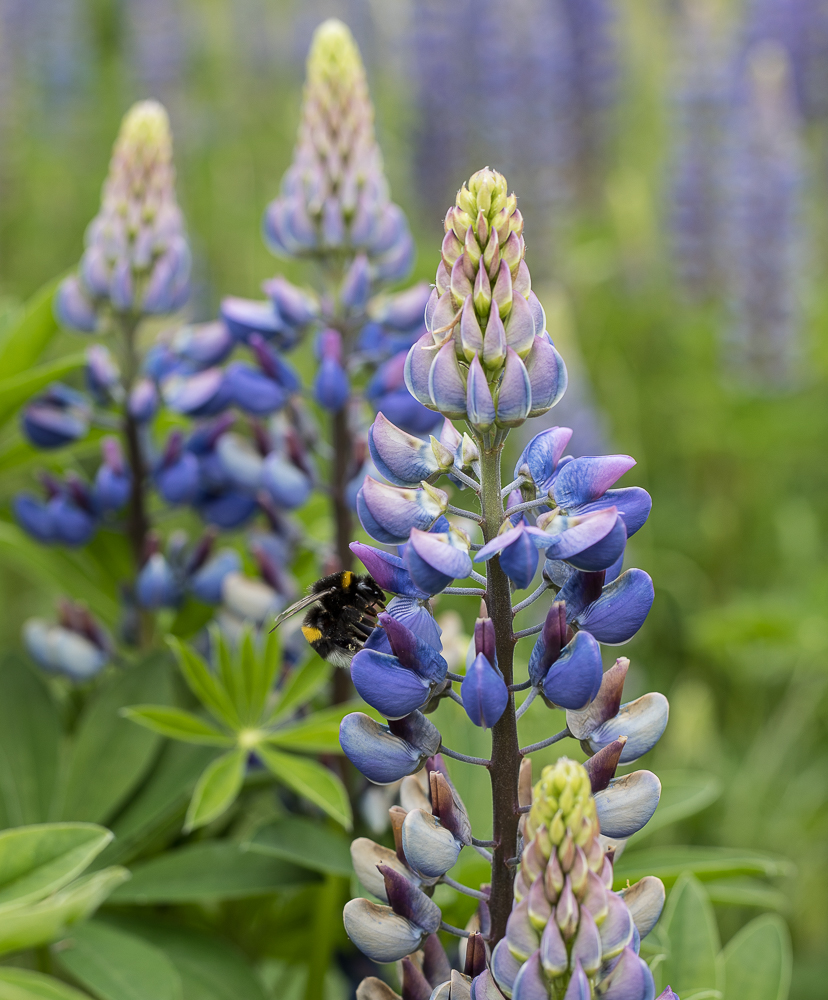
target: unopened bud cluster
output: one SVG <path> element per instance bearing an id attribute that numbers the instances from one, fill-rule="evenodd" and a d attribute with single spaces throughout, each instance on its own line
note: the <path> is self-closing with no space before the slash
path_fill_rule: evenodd
<path id="1" fill-rule="evenodd" d="M 523 220 L 514 194 L 509 194 L 505 177 L 487 168 L 475 173 L 457 194 L 456 204 L 447 212 L 441 259 L 432 296 L 426 309 L 427 332 L 410 351 L 406 372 L 407 387 L 420 402 L 452 418 L 466 418 L 478 432 L 518 426 L 529 417 L 541 415 L 557 402 L 567 385 L 564 365 L 545 329 L 545 314 L 531 287 L 530 273 L 524 258 Z"/>
<path id="2" fill-rule="evenodd" d="M 619 893 L 612 892 L 613 876 L 612 854 L 603 848 L 590 775 L 585 766 L 563 757 L 545 769 L 533 790 L 533 801 L 524 828 L 526 841 L 514 890 L 515 902 L 505 936 L 495 949 L 492 959 L 492 971 L 503 992 L 514 998 L 552 996 L 588 1000 L 598 994 L 635 997 L 652 996 L 652 976 L 646 964 L 637 955 L 638 940 L 648 932 L 659 915 L 664 898 L 663 885 L 656 879 L 643 880 L 636 888 L 637 917 Z"/>
<path id="3" fill-rule="evenodd" d="M 269 205 L 265 220 L 265 234 L 273 251 L 289 256 L 327 256 L 338 253 L 365 253 L 371 263 L 371 278 L 396 279 L 404 274 L 410 263 L 414 247 L 402 211 L 391 202 L 373 126 L 373 111 L 361 57 L 351 33 L 343 23 L 332 18 L 317 28 L 308 58 L 304 102 L 293 162 L 283 179 L 281 196 Z"/>
<path id="4" fill-rule="evenodd" d="M 167 314 L 181 307 L 189 296 L 190 253 L 184 230 L 183 218 L 175 196 L 171 136 L 168 116 L 162 105 L 151 100 L 135 104 L 124 118 L 114 149 L 103 191 L 101 209 L 87 230 L 85 250 L 77 276 L 69 277 L 59 290 L 56 308 L 60 319 L 73 328 L 91 332 L 98 328 L 102 307 L 120 315 Z"/>

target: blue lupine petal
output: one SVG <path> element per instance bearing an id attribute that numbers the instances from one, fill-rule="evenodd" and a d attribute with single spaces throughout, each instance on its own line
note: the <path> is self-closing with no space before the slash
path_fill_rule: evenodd
<path id="1" fill-rule="evenodd" d="M 516 464 L 514 474 L 517 479 L 521 469 L 525 465 L 537 487 L 544 493 L 549 488 L 544 486 L 553 476 L 563 453 L 573 433 L 570 428 L 556 426 L 537 434 L 524 449 Z"/>
<path id="2" fill-rule="evenodd" d="M 355 654 L 351 663 L 351 677 L 360 696 L 387 719 L 399 719 L 422 707 L 430 698 L 432 684 L 417 672 L 402 665 L 397 657 L 368 648 L 363 648 Z"/>
<path id="3" fill-rule="evenodd" d="M 648 965 L 629 947 L 625 947 L 617 963 L 602 981 L 600 995 L 602 1000 L 652 1000 L 655 996 L 655 987 L 653 977 Z"/>
<path id="4" fill-rule="evenodd" d="M 429 492 L 424 489 L 402 488 L 386 485 L 367 475 L 357 498 L 357 512 L 363 526 L 368 533 L 379 541 L 388 544 L 402 544 L 407 540 L 413 527 L 427 531 L 444 512 L 448 501 L 447 494 L 432 487 Z"/>
<path id="5" fill-rule="evenodd" d="M 324 357 L 320 364 L 314 382 L 314 397 L 318 404 L 330 412 L 337 412 L 343 408 L 350 394 L 350 383 L 347 373 L 338 360 L 332 357 Z"/>
<path id="6" fill-rule="evenodd" d="M 531 406 L 531 386 L 526 368 L 518 355 L 512 348 L 508 346 L 505 364 L 496 402 L 497 414 L 497 425 L 504 427 L 515 427 L 520 425 L 527 419 Z M 525 302 L 521 295 L 515 301 Z"/>
<path id="7" fill-rule="evenodd" d="M 581 709 L 597 695 L 602 680 L 602 664 L 600 648 L 594 637 L 587 632 L 580 631 L 576 634 L 547 672 L 543 682 L 543 692 L 549 700 L 562 708 L 574 710 Z"/>
<path id="8" fill-rule="evenodd" d="M 546 552 L 547 558 L 565 560 L 580 568 L 572 557 L 587 551 L 617 530 L 619 519 L 613 507 L 605 511 L 598 511 L 594 513 L 569 517 L 557 514 L 550 516 L 544 515 L 538 519 L 538 527 L 547 532 L 549 540 Z M 605 565 L 610 565 L 620 553 L 616 552 Z M 607 554 L 614 549 L 614 543 L 606 549 Z"/>
<path id="9" fill-rule="evenodd" d="M 534 578 L 537 569 L 539 558 L 539 552 L 530 534 L 524 531 L 500 553 L 500 566 L 513 583 L 516 589 L 526 589 Z"/>
<path id="10" fill-rule="evenodd" d="M 227 358 L 235 343 L 226 324 L 220 321 L 199 324 L 184 326 L 175 334 L 171 345 L 176 355 L 200 367 L 211 367 L 219 364 Z"/>
<path id="11" fill-rule="evenodd" d="M 568 378 L 564 362 L 560 355 L 548 339 L 536 335 L 535 342 L 524 363 L 529 377 L 531 389 L 531 408 L 528 417 L 540 416 L 557 403 L 562 397 L 566 389 Z"/>
<path id="12" fill-rule="evenodd" d="M 546 979 L 540 960 L 540 953 L 536 950 L 521 967 L 515 979 L 511 995 L 513 1000 L 548 1000 L 549 996 Z"/>
<path id="13" fill-rule="evenodd" d="M 242 362 L 232 362 L 225 371 L 225 391 L 229 394 L 231 402 L 246 412 L 256 415 L 267 415 L 281 408 L 286 403 L 286 393 L 282 387 L 263 373 Z"/>
<path id="14" fill-rule="evenodd" d="M 469 366 L 466 389 L 466 404 L 465 408 L 468 421 L 477 428 L 484 430 L 490 427 L 495 421 L 495 407 L 490 388 L 479 357 L 475 354 Z M 454 345 L 450 342 L 447 346 L 454 353 Z M 437 399 L 432 396 L 436 404 Z"/>
<path id="15" fill-rule="evenodd" d="M 313 483 L 310 477 L 295 465 L 277 452 L 272 452 L 265 460 L 262 468 L 261 483 L 277 505 L 287 510 L 293 510 L 303 505 L 312 491 Z"/>
<path id="16" fill-rule="evenodd" d="M 162 553 L 155 553 L 149 559 L 139 573 L 136 583 L 136 596 L 141 608 L 154 609 L 176 605 L 180 595 L 173 572 Z"/>
<path id="17" fill-rule="evenodd" d="M 471 571 L 472 565 L 467 546 L 463 538 L 454 531 L 436 533 L 412 529 L 405 555 L 405 563 L 416 585 L 427 593 L 435 594 L 444 589 L 452 580 L 468 576 Z"/>
<path id="18" fill-rule="evenodd" d="M 213 496 L 207 496 L 196 501 L 196 506 L 201 516 L 206 522 L 228 530 L 239 526 L 249 519 L 256 511 L 258 507 L 256 499 L 249 494 L 234 490 L 227 490 L 226 492 Z"/>
<path id="19" fill-rule="evenodd" d="M 379 623 L 387 633 L 392 652 L 407 669 L 415 671 L 426 680 L 432 683 L 438 683 L 444 680 L 447 670 L 447 664 L 440 651 L 409 628 L 404 623 L 388 612 L 382 612 L 378 617 Z"/>
<path id="20" fill-rule="evenodd" d="M 648 492 L 639 487 L 626 487 L 618 489 L 610 489 L 601 497 L 578 508 L 576 512 L 587 512 L 606 508 L 612 506 L 616 506 L 620 517 L 624 520 L 628 537 L 638 531 L 646 521 L 649 516 L 652 506 L 652 500 Z"/>
<path id="21" fill-rule="evenodd" d="M 77 505 L 69 497 L 58 495 L 49 501 L 48 506 L 51 512 L 54 529 L 55 539 L 67 545 L 75 547 L 85 545 L 94 535 L 96 527 L 96 520 L 93 514 Z"/>
<path id="22" fill-rule="evenodd" d="M 440 470 L 440 466 L 430 444 L 401 429 L 389 420 L 383 413 L 379 412 L 369 431 L 368 442 L 372 458 L 380 473 L 392 484 L 403 487 L 413 487 Z"/>
<path id="23" fill-rule="evenodd" d="M 461 685 L 461 695 L 466 713 L 475 725 L 484 728 L 492 728 L 501 717 L 508 703 L 509 693 L 502 675 L 492 665 L 483 653 L 479 653 L 467 670 Z"/>
<path id="24" fill-rule="evenodd" d="M 268 339 L 272 338 L 283 330 L 284 324 L 279 314 L 270 301 L 256 301 L 235 297 L 226 297 L 221 301 L 220 314 L 233 338 L 237 341 L 246 341 L 252 333 L 258 333 Z"/>
<path id="25" fill-rule="evenodd" d="M 429 727 L 437 734 L 436 747 L 433 740 L 422 746 L 415 746 L 407 740 L 392 733 L 389 728 L 378 723 L 363 713 L 352 713 L 344 717 L 340 725 L 340 744 L 345 754 L 361 773 L 371 781 L 378 784 L 389 784 L 417 771 L 428 756 L 435 752 L 439 745 L 439 734 L 434 727 Z"/>
<path id="26" fill-rule="evenodd" d="M 119 471 L 104 462 L 99 468 L 96 474 L 95 485 L 95 495 L 102 510 L 111 510 L 116 511 L 122 509 L 129 500 L 132 486 L 132 477 L 126 470 Z"/>
<path id="27" fill-rule="evenodd" d="M 14 501 L 14 514 L 19 525 L 30 535 L 39 542 L 46 543 L 52 542 L 57 538 L 52 510 L 47 504 L 30 494 L 25 493 L 17 496 Z"/>
<path id="28" fill-rule="evenodd" d="M 424 333 L 410 349 L 406 357 L 404 369 L 405 384 L 410 394 L 421 403 L 428 407 L 432 406 L 429 384 L 430 372 L 435 352 L 427 348 L 433 347 L 433 339 L 430 333 Z"/>
<path id="29" fill-rule="evenodd" d="M 93 333 L 97 330 L 98 322 L 98 316 L 93 302 L 86 293 L 77 277 L 72 275 L 61 282 L 54 300 L 54 312 L 57 319 L 60 323 L 75 330 L 88 333 Z"/>
<path id="30" fill-rule="evenodd" d="M 435 353 L 434 351 L 425 352 L 429 358 L 433 357 L 428 375 L 428 386 L 430 401 L 445 416 L 465 419 L 467 414 L 466 386 L 457 359 L 453 341 L 449 341 Z M 420 399 L 418 392 L 413 392 L 407 375 L 406 383 L 413 395 Z M 413 352 L 420 350 L 419 343 L 411 350 Z M 413 360 L 410 352 L 408 360 Z M 426 399 L 419 401 L 427 403 Z"/>
<path id="31" fill-rule="evenodd" d="M 223 370 L 218 368 L 211 368 L 190 376 L 173 374 L 163 382 L 162 390 L 165 401 L 170 408 L 177 412 L 194 417 L 215 415 L 230 406 L 234 401 Z"/>
<path id="32" fill-rule="evenodd" d="M 609 532 L 597 542 L 567 557 L 567 561 L 580 570 L 591 572 L 604 569 L 613 564 L 624 551 L 627 538 L 626 529 L 623 521 L 617 514 L 615 523 Z"/>
<path id="33" fill-rule="evenodd" d="M 424 434 L 432 430 L 443 418 L 440 413 L 428 408 L 412 396 L 405 385 L 375 398 L 372 402 L 377 413 L 382 413 L 390 420 L 401 428 L 413 434 Z"/>
<path id="34" fill-rule="evenodd" d="M 575 619 L 581 627 L 591 632 L 600 642 L 611 645 L 623 644 L 634 636 L 645 620 L 653 604 L 654 592 L 652 580 L 646 572 L 635 568 L 626 571 L 614 581 L 603 588 L 600 596 L 577 614 Z"/>
<path id="35" fill-rule="evenodd" d="M 183 451 L 175 461 L 169 466 L 162 465 L 155 473 L 155 484 L 160 494 L 169 504 L 183 504 L 191 502 L 195 497 L 199 489 L 199 462 L 195 455 L 187 451 Z"/>
<path id="36" fill-rule="evenodd" d="M 240 556 L 234 549 L 224 548 L 206 562 L 191 578 L 189 582 L 190 590 L 196 598 L 204 603 L 216 605 L 222 602 L 222 584 L 225 576 L 232 572 L 240 572 L 242 568 Z"/>

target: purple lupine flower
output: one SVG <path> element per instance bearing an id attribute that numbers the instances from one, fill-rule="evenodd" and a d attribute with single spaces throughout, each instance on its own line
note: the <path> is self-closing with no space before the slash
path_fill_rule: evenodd
<path id="1" fill-rule="evenodd" d="M 96 496 L 86 483 L 71 472 L 62 482 L 46 474 L 42 479 L 48 496 L 45 502 L 27 493 L 18 495 L 14 502 L 14 511 L 16 519 L 22 528 L 34 538 L 43 543 L 60 543 L 73 547 L 85 545 L 92 537 L 97 529 L 100 510 Z"/>
<path id="2" fill-rule="evenodd" d="M 46 450 L 59 448 L 85 437 L 88 432 L 91 418 L 91 408 L 86 397 L 62 383 L 52 383 L 45 392 L 31 400 L 22 410 L 20 420 L 22 433 L 33 446 Z"/>
<path id="3" fill-rule="evenodd" d="M 179 431 L 175 431 L 170 436 L 153 474 L 156 487 L 163 498 L 170 504 L 179 504 L 192 502 L 199 490 L 199 463 L 195 455 L 184 448 L 184 435 Z"/>
<path id="4" fill-rule="evenodd" d="M 319 365 L 314 382 L 314 397 L 319 405 L 328 411 L 336 413 L 342 410 L 350 396 L 350 384 L 343 362 L 342 336 L 338 331 L 329 329 L 322 332 L 319 336 L 318 343 Z"/>
<path id="5" fill-rule="evenodd" d="M 678 48 L 673 97 L 673 120 L 674 132 L 670 187 L 670 212 L 673 244 L 679 278 L 686 293 L 694 299 L 707 298 L 720 291 L 723 264 L 722 215 L 725 207 L 722 186 L 726 117 L 728 108 L 729 82 L 721 26 L 714 20 L 712 9 L 706 5 L 688 4 L 683 6 L 677 37 Z"/>
<path id="6" fill-rule="evenodd" d="M 801 212 L 802 180 L 802 146 L 788 63 L 782 49 L 767 42 L 753 50 L 732 115 L 727 185 L 726 245 L 728 253 L 727 282 L 732 311 L 726 339 L 726 352 L 731 371 L 740 382 L 762 389 L 781 388 L 795 380 L 801 351 L 801 319 L 799 293 L 803 239 Z"/>
<path id="7" fill-rule="evenodd" d="M 94 492 L 98 504 L 103 511 L 111 510 L 116 511 L 121 510 L 128 502 L 132 488 L 132 475 L 125 462 L 120 442 L 116 437 L 106 437 L 101 443 L 103 461 L 96 474 Z"/>
<path id="8" fill-rule="evenodd" d="M 189 588 L 192 594 L 200 601 L 207 604 L 220 604 L 222 599 L 222 586 L 225 578 L 228 574 L 241 571 L 242 565 L 240 557 L 234 549 L 224 548 L 210 558 L 194 572 L 189 581 Z"/>
<path id="9" fill-rule="evenodd" d="M 109 350 L 102 345 L 97 344 L 87 349 L 87 360 L 84 373 L 87 389 L 99 405 L 105 406 L 116 399 L 122 391 L 120 385 L 120 373 Z"/>
<path id="10" fill-rule="evenodd" d="M 440 734 L 436 727 L 418 711 L 401 719 L 382 725 L 363 713 L 351 713 L 343 718 L 340 728 L 340 741 L 343 751 L 352 763 L 370 780 L 378 784 L 388 784 L 417 771 L 428 757 L 433 756 L 439 748 L 441 740 Z"/>
<path id="11" fill-rule="evenodd" d="M 167 114 L 158 102 L 146 101 L 135 104 L 125 117 L 113 151 L 108 178 L 104 186 L 101 209 L 86 231 L 86 247 L 77 276 L 66 279 L 56 298 L 57 317 L 71 326 L 76 318 L 80 330 L 90 330 L 89 317 L 94 310 L 98 316 L 98 325 L 105 309 L 119 316 L 136 317 L 174 312 L 185 303 L 189 294 L 190 253 L 184 230 L 183 219 L 175 197 L 171 139 Z"/>
<path id="12" fill-rule="evenodd" d="M 177 331 L 169 346 L 176 358 L 184 360 L 197 369 L 210 368 L 223 362 L 232 350 L 234 342 L 227 323 L 220 320 L 211 322 L 185 326 Z"/>
<path id="13" fill-rule="evenodd" d="M 66 600 L 60 602 L 58 622 L 35 618 L 28 619 L 23 625 L 23 637 L 26 648 L 37 664 L 48 672 L 61 674 L 81 683 L 97 675 L 110 660 L 113 648 L 111 637 L 83 605 Z"/>
<path id="14" fill-rule="evenodd" d="M 138 575 L 136 582 L 136 596 L 139 604 L 142 608 L 155 610 L 164 607 L 173 607 L 179 602 L 181 595 L 180 586 L 167 559 L 161 552 L 154 552 L 147 560 Z"/>

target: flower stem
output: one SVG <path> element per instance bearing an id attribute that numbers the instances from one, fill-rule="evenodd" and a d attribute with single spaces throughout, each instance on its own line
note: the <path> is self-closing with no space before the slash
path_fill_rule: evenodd
<path id="1" fill-rule="evenodd" d="M 489 943 L 492 948 L 505 936 L 506 924 L 512 908 L 515 871 L 505 863 L 517 853 L 518 823 L 518 783 L 520 763 L 514 696 L 510 693 L 506 709 L 492 730 L 492 753 L 489 767 L 493 804 L 493 839 L 494 843 L 490 903 L 491 925 Z M 512 630 L 513 616 L 509 581 L 499 564 L 499 557 L 495 556 L 487 562 L 487 606 L 495 627 L 497 662 L 507 686 L 513 683 L 513 657 L 515 641 Z M 495 446 L 481 452 L 481 501 L 484 539 L 487 543 L 497 535 L 504 517 L 500 470 L 502 443 L 498 442 Z"/>

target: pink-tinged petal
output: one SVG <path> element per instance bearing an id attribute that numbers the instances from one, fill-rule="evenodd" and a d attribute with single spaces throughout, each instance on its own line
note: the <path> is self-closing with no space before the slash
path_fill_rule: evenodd
<path id="1" fill-rule="evenodd" d="M 479 430 L 485 430 L 493 424 L 495 419 L 495 408 L 490 389 L 479 358 L 475 355 L 469 367 L 466 391 L 466 400 L 465 407 L 467 414 L 467 418 L 472 425 Z"/>
<path id="2" fill-rule="evenodd" d="M 617 713 L 593 731 L 583 743 L 587 752 L 596 753 L 622 736 L 626 737 L 626 743 L 620 758 L 622 764 L 632 763 L 654 747 L 664 732 L 669 718 L 669 703 L 666 697 L 658 692 L 651 692 L 621 706 Z"/>
<path id="3" fill-rule="evenodd" d="M 431 445 L 399 428 L 379 412 L 369 431 L 368 440 L 371 456 L 377 468 L 383 476 L 395 485 L 403 487 L 413 487 L 441 470 Z"/>
<path id="4" fill-rule="evenodd" d="M 619 658 L 613 666 L 604 673 L 598 695 L 584 711 L 567 711 L 567 727 L 576 739 L 583 740 L 589 738 L 597 728 L 616 715 L 619 709 L 624 684 L 630 661 L 626 658 Z"/>
<path id="5" fill-rule="evenodd" d="M 467 540 L 459 533 L 453 530 L 438 533 L 412 529 L 405 555 L 405 563 L 416 585 L 427 592 L 434 594 L 445 588 L 454 579 L 467 577 L 471 571 L 472 566 Z"/>
<path id="6" fill-rule="evenodd" d="M 599 985 L 597 995 L 601 1000 L 654 1000 L 655 990 L 653 977 L 648 965 L 628 946 L 623 951 L 619 961 Z"/>
<path id="7" fill-rule="evenodd" d="M 511 996 L 515 980 L 521 968 L 521 962 L 514 956 L 509 948 L 507 939 L 503 938 L 496 946 L 492 954 L 491 965 L 493 975 L 498 985 Z"/>
<path id="8" fill-rule="evenodd" d="M 388 907 L 359 898 L 350 900 L 343 909 L 343 920 L 347 935 L 365 955 L 375 962 L 385 963 L 397 961 L 417 950 L 420 946 L 425 935 L 423 930 Z"/>
<path id="9" fill-rule="evenodd" d="M 405 384 L 412 396 L 427 407 L 433 408 L 432 402 L 429 390 L 429 373 L 435 357 L 435 351 L 427 349 L 433 346 L 433 339 L 430 333 L 426 333 L 411 347 L 406 358 L 404 370 Z"/>
<path id="10" fill-rule="evenodd" d="M 542 933 L 540 945 L 540 957 L 542 966 L 550 977 L 558 976 L 567 970 L 569 962 L 566 944 L 554 919 L 549 919 Z M 539 879 L 540 884 L 543 885 L 543 879 Z"/>
<path id="11" fill-rule="evenodd" d="M 533 347 L 526 357 L 525 362 L 532 390 L 532 407 L 528 417 L 539 416 L 546 412 L 562 398 L 567 386 L 567 374 L 564 362 L 559 353 L 545 337 L 536 336 Z"/>
<path id="12" fill-rule="evenodd" d="M 364 529 L 379 541 L 388 544 L 401 544 L 407 541 L 410 531 L 414 527 L 427 531 L 445 510 L 448 500 L 447 494 L 433 487 L 416 489 L 393 487 L 367 476 L 357 496 L 357 512 Z"/>
<path id="13" fill-rule="evenodd" d="M 510 348 L 514 350 L 521 358 L 525 358 L 533 347 L 535 331 L 532 311 L 527 301 L 523 296 L 519 295 L 514 298 L 511 311 L 505 326 L 506 341 Z"/>
<path id="14" fill-rule="evenodd" d="M 415 599 L 427 596 L 415 586 L 401 557 L 359 542 L 353 542 L 350 546 L 351 551 L 362 561 L 372 578 L 383 590 Z"/>
<path id="15" fill-rule="evenodd" d="M 460 322 L 460 342 L 464 357 L 469 362 L 483 351 L 483 336 L 473 303 L 472 298 L 468 297 L 464 304 Z"/>
<path id="16" fill-rule="evenodd" d="M 522 523 L 499 534 L 476 553 L 474 557 L 475 562 L 487 561 L 493 556 L 497 554 L 507 547 L 515 542 L 525 531 L 525 525 Z"/>
<path id="17" fill-rule="evenodd" d="M 528 373 L 518 354 L 511 347 L 507 349 L 505 365 L 497 397 L 497 422 L 500 427 L 515 427 L 521 425 L 526 419 L 531 408 L 532 391 Z"/>
<path id="18" fill-rule="evenodd" d="M 613 455 L 596 457 L 587 456 L 576 458 L 564 467 L 556 479 L 554 486 L 554 495 L 556 504 L 566 511 L 598 499 L 623 475 L 636 464 L 635 459 L 625 455 Z"/>
<path id="19" fill-rule="evenodd" d="M 453 341 L 449 341 L 438 350 L 431 365 L 428 377 L 429 404 L 450 418 L 466 418 L 466 386 L 457 359 Z"/>
<path id="20" fill-rule="evenodd" d="M 652 500 L 648 492 L 639 487 L 626 487 L 607 490 L 602 497 L 576 508 L 572 508 L 571 512 L 584 513 L 616 505 L 619 514 L 625 522 L 628 536 L 632 535 L 641 528 L 649 516 L 652 506 Z"/>
<path id="21" fill-rule="evenodd" d="M 523 965 L 515 980 L 512 995 L 512 1000 L 549 1000 L 549 992 L 540 959 L 540 955 L 537 950 Z"/>
<path id="22" fill-rule="evenodd" d="M 618 520 L 616 509 L 611 508 L 597 513 L 570 517 L 558 514 L 544 515 L 538 519 L 538 527 L 549 535 L 549 543 L 547 549 L 547 558 L 569 560 L 602 540 L 613 531 Z"/>
<path id="23" fill-rule="evenodd" d="M 514 474 L 516 479 L 524 471 L 530 476 L 539 489 L 553 476 L 573 432 L 570 428 L 555 426 L 539 433 L 527 444 L 516 464 Z"/>
<path id="24" fill-rule="evenodd" d="M 591 572 L 603 570 L 612 565 L 624 552 L 627 539 L 626 529 L 623 520 L 617 515 L 616 520 L 610 532 L 599 541 L 568 557 L 567 561 L 577 569 Z"/>
<path id="25" fill-rule="evenodd" d="M 575 967 L 565 994 L 563 1000 L 591 1000 L 591 991 L 588 978 L 581 964 L 580 960 L 576 957 L 573 948 L 573 956 L 575 959 Z"/>

